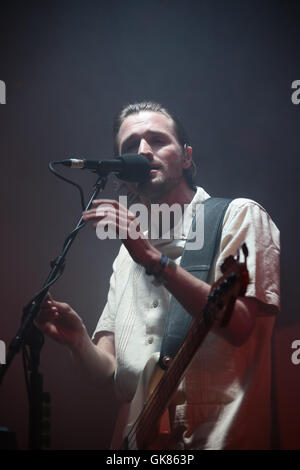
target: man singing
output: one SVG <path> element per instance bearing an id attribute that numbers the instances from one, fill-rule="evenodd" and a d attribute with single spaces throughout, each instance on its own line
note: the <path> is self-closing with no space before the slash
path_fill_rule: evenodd
<path id="1" fill-rule="evenodd" d="M 119 254 L 114 262 L 107 302 L 91 340 L 78 314 L 69 305 L 54 300 L 50 295 L 42 307 L 38 322 L 41 329 L 51 337 L 68 347 L 89 378 L 100 384 L 106 381 L 113 381 L 117 396 L 122 403 L 130 403 L 136 392 L 138 381 L 150 357 L 160 352 L 171 296 L 175 297 L 192 318 L 202 313 L 212 284 L 221 276 L 221 265 L 229 255 L 234 255 L 245 241 L 249 250 L 248 265 L 250 280 L 245 296 L 237 298 L 228 325 L 222 326 L 222 316 L 217 320 L 191 362 L 180 384 L 176 399 L 170 402 L 170 425 L 168 437 L 163 446 L 170 449 L 270 449 L 271 414 L 270 407 L 271 339 L 275 315 L 279 308 L 279 231 L 266 211 L 257 203 L 248 199 L 233 199 L 226 209 L 222 224 L 222 232 L 206 282 L 195 277 L 180 265 L 182 255 L 195 211 L 210 197 L 202 187 L 195 187 L 192 176 L 192 149 L 180 121 L 162 105 L 151 102 L 131 104 L 122 109 L 114 124 L 115 154 L 139 154 L 148 159 L 151 168 L 149 176 L 143 183 L 131 184 L 130 189 L 149 210 L 153 204 L 179 205 L 184 210 L 181 237 L 172 237 L 172 227 L 168 237 L 164 237 L 160 225 L 157 238 L 140 231 L 140 237 L 130 237 L 130 224 L 136 224 L 136 216 L 116 201 L 100 200 L 94 201 L 94 208 L 84 214 L 84 220 L 99 224 L 109 224 L 118 232 L 126 233 Z"/>

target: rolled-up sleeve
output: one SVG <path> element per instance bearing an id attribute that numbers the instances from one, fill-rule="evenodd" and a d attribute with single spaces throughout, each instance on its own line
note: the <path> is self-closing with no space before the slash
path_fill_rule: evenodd
<path id="1" fill-rule="evenodd" d="M 96 337 L 97 333 L 104 331 L 111 332 L 115 332 L 115 325 L 116 303 L 116 273 L 118 270 L 119 259 L 120 253 L 116 258 L 113 264 L 113 271 L 111 277 L 110 276 L 109 290 L 106 304 L 102 313 L 101 314 L 95 330 L 92 336 L 92 340 L 94 341 Z"/>
<path id="2" fill-rule="evenodd" d="M 217 280 L 221 275 L 220 267 L 225 258 L 230 255 L 235 255 L 243 242 L 246 242 L 248 248 L 249 254 L 247 263 L 250 279 L 246 294 L 248 296 L 252 296 L 265 303 L 275 305 L 279 310 L 280 306 L 280 232 L 264 208 L 257 203 L 248 199 L 239 198 L 232 201 L 227 210 L 224 218 L 222 235 L 219 252 L 216 258 L 215 267 L 214 280 Z"/>

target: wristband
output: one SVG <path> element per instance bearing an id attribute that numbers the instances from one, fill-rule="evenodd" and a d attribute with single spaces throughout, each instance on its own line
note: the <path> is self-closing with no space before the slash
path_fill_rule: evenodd
<path id="1" fill-rule="evenodd" d="M 166 279 L 164 279 L 164 272 L 166 267 L 169 267 L 175 270 L 177 266 L 175 262 L 169 259 L 165 254 L 161 254 L 161 259 L 160 257 L 159 263 L 155 262 L 150 265 L 146 270 L 146 274 L 148 275 L 152 275 L 156 278 L 153 282 L 154 285 L 159 285 L 163 284 Z"/>

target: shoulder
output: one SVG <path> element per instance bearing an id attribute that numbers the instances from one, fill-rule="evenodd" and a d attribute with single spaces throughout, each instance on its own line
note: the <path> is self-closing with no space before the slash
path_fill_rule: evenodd
<path id="1" fill-rule="evenodd" d="M 280 233 L 278 228 L 267 211 L 262 205 L 255 201 L 247 198 L 236 198 L 231 201 L 224 216 L 223 225 L 223 230 L 226 232 L 238 231 L 246 234 L 246 232 L 251 233 L 257 237 L 263 237 L 267 240 L 270 236 L 276 246 L 279 247 L 279 241 Z"/>
<path id="2" fill-rule="evenodd" d="M 267 215 L 267 212 L 263 206 L 257 202 L 251 199 L 247 198 L 234 198 L 230 203 L 228 207 L 229 212 L 232 211 L 239 211 L 244 209 L 258 211 L 258 212 L 262 211 L 266 213 Z"/>
<path id="3" fill-rule="evenodd" d="M 255 201 L 251 199 L 245 198 L 234 198 L 229 204 L 225 216 L 225 220 L 231 217 L 239 217 L 237 216 L 244 217 L 246 216 L 251 217 L 258 217 L 265 218 L 271 221 L 271 217 L 267 211 L 262 205 Z"/>

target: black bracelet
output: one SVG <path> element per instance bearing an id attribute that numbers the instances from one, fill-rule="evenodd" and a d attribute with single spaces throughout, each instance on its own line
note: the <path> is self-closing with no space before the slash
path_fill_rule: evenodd
<path id="1" fill-rule="evenodd" d="M 167 265 L 169 260 L 168 261 L 168 257 L 164 254 L 161 254 L 161 259 L 160 257 L 159 263 L 155 262 L 151 263 L 151 265 L 145 271 L 147 275 L 152 275 L 157 276 L 161 275 L 163 271 Z"/>
<path id="2" fill-rule="evenodd" d="M 169 266 L 173 268 L 176 268 L 176 263 L 168 258 L 165 254 L 161 254 L 161 259 L 160 257 L 159 263 L 155 262 L 152 263 L 145 271 L 147 275 L 153 275 L 155 278 L 154 284 L 157 285 L 162 285 L 165 280 L 163 277 L 164 271 L 167 266 Z"/>

